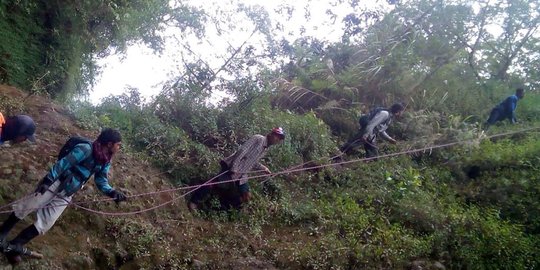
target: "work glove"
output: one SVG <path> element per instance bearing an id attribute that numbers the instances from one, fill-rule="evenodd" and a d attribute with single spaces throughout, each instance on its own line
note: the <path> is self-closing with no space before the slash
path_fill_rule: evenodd
<path id="1" fill-rule="evenodd" d="M 121 202 L 126 200 L 127 198 L 122 192 L 114 190 L 113 190 L 108 193 L 109 198 L 110 197 L 114 199 L 113 200 L 117 203 Z"/>
<path id="2" fill-rule="evenodd" d="M 40 182 L 37 188 L 36 187 L 35 193 L 38 193 L 42 195 L 49 190 L 49 188 L 52 183 L 52 182 L 49 178 L 45 177 L 40 181 Z"/>

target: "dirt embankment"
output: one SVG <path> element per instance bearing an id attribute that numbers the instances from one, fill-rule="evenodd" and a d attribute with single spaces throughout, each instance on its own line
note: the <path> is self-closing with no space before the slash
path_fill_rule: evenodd
<path id="1" fill-rule="evenodd" d="M 45 254 L 44 260 L 25 259 L 17 268 L 22 269 L 228 269 L 275 269 L 272 264 L 257 255 L 261 239 L 252 239 L 245 234 L 242 225 L 233 222 L 215 221 L 192 216 L 186 209 L 182 191 L 161 193 L 152 195 L 132 197 L 127 202 L 116 205 L 112 201 L 94 202 L 108 198 L 95 189 L 92 178 L 83 189 L 74 196 L 73 201 L 94 210 L 119 213 L 136 211 L 167 203 L 163 207 L 140 214 L 120 216 L 110 216 L 89 212 L 72 206 L 68 207 L 52 229 L 44 235 L 38 237 L 28 244 L 29 248 Z M 6 145 L 0 146 L 0 207 L 32 192 L 38 182 L 55 162 L 58 152 L 67 139 L 73 135 L 96 138 L 98 130 L 85 130 L 78 127 L 75 120 L 65 109 L 45 97 L 31 96 L 13 87 L 0 85 L 0 107 L 5 116 L 22 112 L 35 119 L 37 126 L 35 145 L 27 142 L 12 146 Z M 134 195 L 172 188 L 165 173 L 154 168 L 138 154 L 122 151 L 114 158 L 109 176 L 111 185 L 129 195 Z M 19 231 L 34 221 L 33 213 L 14 228 L 8 238 L 13 238 Z M 0 269 L 11 269 L 4 257 L 0 255 Z M 0 223 L 7 217 L 9 213 L 0 213 Z"/>
<path id="2" fill-rule="evenodd" d="M 0 84 L 0 101 L 4 103 L 1 107 L 11 112 L 3 112 L 6 117 L 15 113 L 25 113 L 35 120 L 37 127 L 35 144 L 25 142 L 18 145 L 0 145 L 0 205 L 3 206 L 33 191 L 36 185 L 56 160 L 59 149 L 69 137 L 74 135 L 95 138 L 99 132 L 84 130 L 76 125 L 74 119 L 60 106 L 55 104 L 49 99 L 37 96 L 30 96 L 15 88 Z M 46 234 L 35 239 L 28 246 L 45 254 L 46 258 L 41 261 L 26 261 L 19 267 L 36 266 L 51 269 L 78 267 L 93 269 L 98 267 L 104 256 L 99 253 L 117 253 L 130 247 L 116 248 L 118 241 L 124 236 L 119 234 L 116 240 L 109 230 L 115 230 L 115 224 L 123 229 L 124 223 L 128 221 L 151 224 L 156 218 L 156 212 L 149 212 L 145 214 L 122 217 L 108 217 L 74 208 L 69 206 L 54 227 Z M 112 169 L 109 176 L 111 185 L 131 195 L 171 188 L 165 176 L 146 162 L 130 154 L 121 151 L 114 159 Z M 139 197 L 117 206 L 111 201 L 86 204 L 84 206 L 97 210 L 113 212 L 126 212 L 144 209 L 153 205 L 168 201 L 179 194 L 162 193 L 158 195 Z M 83 190 L 74 196 L 74 200 L 79 202 L 108 199 L 95 188 L 91 179 Z M 120 266 L 122 260 L 127 261 L 134 256 L 127 251 L 125 255 L 113 254 L 122 258 L 106 258 L 112 262 L 101 263 L 103 269 L 107 265 Z M 17 225 L 8 238 L 14 237 L 23 228 L 34 220 L 33 214 Z M 167 210 L 183 209 L 183 200 L 179 200 L 175 205 L 169 206 Z M 3 212 L 0 216 L 2 222 L 9 215 Z M 4 259 L 3 264 L 8 265 Z"/>

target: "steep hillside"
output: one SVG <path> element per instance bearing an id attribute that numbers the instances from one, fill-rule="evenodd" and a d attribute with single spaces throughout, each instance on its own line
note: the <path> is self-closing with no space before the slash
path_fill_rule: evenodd
<path id="1" fill-rule="evenodd" d="M 28 246 L 45 255 L 45 259 L 39 261 L 29 259 L 24 261 L 19 268 L 52 269 L 115 269 L 163 268 L 167 269 L 190 265 L 194 261 L 180 254 L 189 245 L 194 244 L 192 240 L 211 229 L 212 225 L 192 218 L 186 211 L 184 200 L 178 197 L 181 193 L 162 193 L 156 195 L 135 197 L 117 206 L 111 201 L 85 204 L 84 206 L 97 210 L 112 212 L 127 212 L 144 209 L 177 198 L 173 203 L 159 209 L 142 214 L 117 217 L 111 217 L 88 212 L 74 207 L 69 207 L 53 228 L 46 235 L 36 238 Z M 54 162 L 58 151 L 69 136 L 76 135 L 95 138 L 97 131 L 89 131 L 80 129 L 62 107 L 45 98 L 34 96 L 29 97 L 13 87 L 0 86 L 0 99 L 6 108 L 13 113 L 22 112 L 33 117 L 37 124 L 37 144 L 24 143 L 20 145 L 0 147 L 0 186 L 1 206 L 11 202 L 34 190 L 37 183 L 45 174 L 47 170 Z M 114 160 L 110 179 L 112 186 L 117 187 L 129 194 L 137 194 L 171 188 L 165 175 L 134 155 L 122 151 Z M 91 180 L 74 198 L 75 203 L 108 198 L 96 190 Z M 10 238 L 30 223 L 34 216 L 32 215 L 16 227 L 10 234 Z M 2 214 L 2 221 L 9 214 Z M 3 265 L 7 265 L 7 261 L 2 260 Z"/>
<path id="2" fill-rule="evenodd" d="M 171 148 L 189 142 L 189 136 L 171 137 L 159 151 L 161 159 L 150 159 L 147 155 L 154 152 L 137 153 L 128 146 L 114 159 L 110 180 L 112 185 L 132 196 L 128 201 L 117 206 L 98 192 L 90 182 L 73 200 L 91 211 L 70 206 L 57 223 L 47 234 L 32 241 L 28 247 L 46 255 L 43 260 L 24 260 L 19 269 L 470 269 L 534 269 L 540 265 L 539 214 L 540 174 L 537 166 L 540 149 L 537 129 L 523 133 L 516 131 L 523 127 L 502 125 L 492 130 L 499 133 L 514 128 L 515 135 L 411 155 L 403 155 L 367 163 L 352 163 L 337 170 L 331 168 L 274 178 L 263 185 L 252 180 L 253 201 L 239 213 L 208 212 L 193 215 L 187 211 L 183 197 L 185 190 L 133 196 L 173 188 L 170 183 L 187 183 L 172 178 L 166 164 L 174 164 L 177 178 L 187 173 L 191 178 L 205 179 L 200 172 L 210 175 L 214 173 L 207 169 L 211 159 L 198 163 L 180 157 L 209 153 L 219 157 L 225 153 L 209 148 L 199 152 L 182 151 L 173 153 Z M 0 86 L 0 109 L 7 114 L 27 113 L 37 121 L 37 143 L 0 147 L 0 207 L 30 192 L 52 164 L 59 149 L 69 136 L 76 135 L 95 137 L 98 130 L 86 130 L 77 126 L 82 118 L 75 119 L 66 110 L 43 97 L 29 96 L 12 87 Z M 277 171 L 285 169 L 279 159 L 293 156 L 283 150 L 294 144 L 318 148 L 311 135 L 324 134 L 324 126 L 320 123 L 320 129 L 304 139 L 301 125 L 291 126 L 288 139 L 263 161 Z M 123 108 L 112 107 L 93 116 L 114 123 L 111 119 L 125 119 L 137 114 Z M 394 153 L 407 148 L 408 143 L 423 144 L 420 139 L 411 139 L 396 145 L 381 144 L 381 153 Z M 31 222 L 29 218 L 13 229 L 11 237 Z M 147 133 L 159 141 L 161 128 Z M 448 129 L 458 138 L 465 133 Z M 527 122 L 527 127 L 539 127 L 537 122 Z M 0 262 L 7 269 L 11 268 L 3 257 Z M 150 161 L 161 166 L 162 170 L 153 168 Z M 149 211 L 143 211 L 161 204 L 165 206 Z M 143 136 L 130 136 L 136 140 L 147 138 Z M 148 123 L 151 130 L 158 121 Z M 408 116 L 411 124 L 415 112 Z"/>

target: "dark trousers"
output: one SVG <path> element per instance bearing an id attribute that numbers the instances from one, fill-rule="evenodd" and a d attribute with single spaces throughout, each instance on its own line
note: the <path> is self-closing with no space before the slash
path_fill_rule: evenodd
<path id="1" fill-rule="evenodd" d="M 376 139 L 375 137 L 372 141 L 365 141 L 364 144 L 364 148 L 366 152 L 366 153 L 365 157 L 368 158 L 376 157 L 379 155 L 378 150 Z"/>
<path id="2" fill-rule="evenodd" d="M 512 121 L 512 115 L 511 113 L 507 113 L 503 111 L 499 108 L 493 108 L 493 109 L 489 115 L 489 117 L 487 121 L 485 122 L 491 125 L 495 124 L 496 122 L 501 121 L 505 119 L 507 119 L 510 121 Z"/>
<path id="3" fill-rule="evenodd" d="M 499 121 L 501 121 L 505 119 L 512 121 L 512 115 L 510 114 L 508 114 L 501 110 L 500 108 L 496 107 L 497 108 L 493 108 L 488 119 L 485 124 L 485 129 Z"/>
<path id="4" fill-rule="evenodd" d="M 372 140 L 366 141 L 363 140 L 362 137 L 364 134 L 364 130 L 361 130 L 347 142 L 339 148 L 342 153 L 348 154 L 353 150 L 357 148 L 361 145 L 363 145 L 366 152 L 365 157 L 368 158 L 374 157 L 378 156 L 378 149 L 375 136 Z"/>
<path id="5" fill-rule="evenodd" d="M 350 154 L 351 151 L 357 148 L 364 143 L 362 137 L 364 133 L 363 129 L 361 129 L 350 139 L 344 144 L 340 147 L 340 150 L 341 152 L 346 154 Z"/>
<path id="6" fill-rule="evenodd" d="M 240 209 L 242 205 L 240 188 L 238 182 L 229 182 L 207 186 L 203 186 L 194 191 L 191 196 L 190 201 L 198 205 L 207 202 L 211 196 L 216 196 L 219 200 L 221 205 L 220 210 L 228 210 L 232 208 L 236 209 Z M 222 175 L 210 182 L 218 182 L 232 180 L 231 173 L 222 174 L 229 169 L 223 168 L 220 173 Z"/>

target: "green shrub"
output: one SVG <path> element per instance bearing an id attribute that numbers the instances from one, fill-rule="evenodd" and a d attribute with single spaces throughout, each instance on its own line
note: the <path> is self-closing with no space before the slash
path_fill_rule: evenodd
<path id="1" fill-rule="evenodd" d="M 480 209 L 469 206 L 467 210 L 458 210 L 449 216 L 449 225 L 452 235 L 448 235 L 448 248 L 451 254 L 453 268 L 482 269 L 533 269 L 538 266 L 537 256 L 539 251 L 535 249 L 533 239 L 524 235 L 520 226 L 511 224 L 502 220 L 499 216 L 497 211 L 486 209 Z"/>

